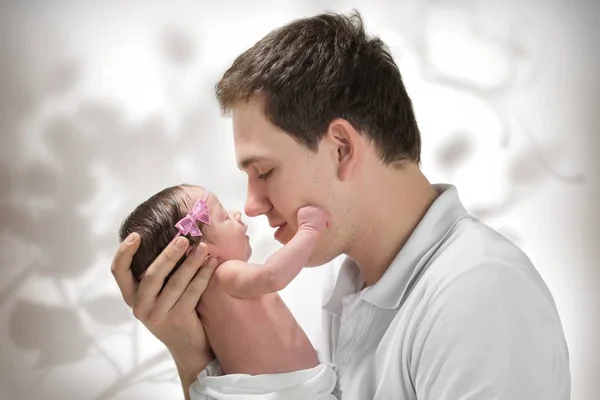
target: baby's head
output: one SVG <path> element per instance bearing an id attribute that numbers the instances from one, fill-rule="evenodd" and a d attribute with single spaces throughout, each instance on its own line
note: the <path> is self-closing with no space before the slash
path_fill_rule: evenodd
<path id="1" fill-rule="evenodd" d="M 185 185 L 180 185 L 164 189 L 141 204 L 124 220 L 119 231 L 120 242 L 133 232 L 137 232 L 141 238 L 140 247 L 134 256 L 131 265 L 132 272 L 137 279 L 141 277 L 145 270 L 173 239 L 180 231 L 175 225 L 184 218 L 192 209 L 198 200 L 205 200 L 208 210 L 210 224 L 195 220 L 195 224 L 202 234 L 201 236 L 184 235 L 190 240 L 190 249 L 195 248 L 200 242 L 204 242 L 210 255 L 217 258 L 219 262 L 235 259 L 247 261 L 251 254 L 251 249 L 246 235 L 247 227 L 241 220 L 241 214 L 237 212 L 229 213 L 224 209 L 216 195 L 199 186 Z M 176 265 L 171 273 L 173 273 L 185 259 L 185 255 Z"/>

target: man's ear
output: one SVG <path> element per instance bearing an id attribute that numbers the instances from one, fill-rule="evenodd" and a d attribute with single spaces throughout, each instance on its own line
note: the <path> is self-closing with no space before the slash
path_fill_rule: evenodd
<path id="1" fill-rule="evenodd" d="M 340 180 L 348 180 L 353 174 L 360 156 L 362 146 L 363 138 L 357 130 L 345 119 L 336 119 L 330 123 L 326 136 L 333 152 L 332 156 L 334 157 L 337 168 L 337 175 Z"/>

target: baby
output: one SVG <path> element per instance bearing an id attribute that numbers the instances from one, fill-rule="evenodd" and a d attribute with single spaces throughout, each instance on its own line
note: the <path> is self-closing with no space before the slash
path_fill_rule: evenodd
<path id="1" fill-rule="evenodd" d="M 210 344 L 225 374 L 274 374 L 315 368 L 320 363 L 317 354 L 306 335 L 276 292 L 287 286 L 299 273 L 307 262 L 321 233 L 328 226 L 328 218 L 325 212 L 318 207 L 306 206 L 298 211 L 298 231 L 288 243 L 268 258 L 264 264 L 251 264 L 247 262 L 251 254 L 246 225 L 241 221 L 239 212 L 229 213 L 224 209 L 216 195 L 199 186 L 179 185 L 162 190 L 137 207 L 124 221 L 119 233 L 122 242 L 132 231 L 141 235 L 141 244 L 132 261 L 131 268 L 135 277 L 140 280 L 149 265 L 175 237 L 186 236 L 191 243 L 187 254 L 204 241 L 209 255 L 218 259 L 219 264 L 197 307 Z M 227 326 L 213 326 L 211 315 L 223 312 L 232 312 L 232 318 Z M 185 256 L 177 264 L 169 276 L 181 265 Z M 327 376 L 335 382 L 335 372 Z"/>

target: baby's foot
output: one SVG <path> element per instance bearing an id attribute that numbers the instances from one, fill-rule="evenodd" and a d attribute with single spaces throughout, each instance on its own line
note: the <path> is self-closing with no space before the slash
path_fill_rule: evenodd
<path id="1" fill-rule="evenodd" d="M 320 233 L 327 228 L 330 222 L 330 218 L 326 211 L 319 207 L 313 206 L 305 206 L 300 208 L 297 215 L 299 228 L 310 229 Z"/>

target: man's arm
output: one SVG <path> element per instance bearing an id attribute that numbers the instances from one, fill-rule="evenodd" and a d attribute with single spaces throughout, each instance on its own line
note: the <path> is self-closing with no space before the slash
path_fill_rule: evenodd
<path id="1" fill-rule="evenodd" d="M 540 399 L 553 400 L 568 400 L 570 389 L 568 354 L 559 318 L 549 293 L 542 288 L 541 279 L 517 267 L 497 263 L 478 266 L 454 277 L 440 285 L 431 301 L 430 306 L 422 317 L 412 348 L 410 373 L 413 379 L 418 400 L 470 400 L 481 399 L 518 400 Z"/>
<path id="2" fill-rule="evenodd" d="M 185 400 L 191 400 L 190 393 L 190 388 L 197 378 L 198 374 L 195 374 L 176 364 L 178 373 L 181 382 L 183 393 L 184 391 Z"/>
<path id="3" fill-rule="evenodd" d="M 185 396 L 185 400 L 191 400 L 190 393 L 191 386 L 197 381 L 199 375 L 204 372 L 206 375 L 210 364 L 216 362 L 216 360 L 213 354 L 212 356 L 199 361 L 197 359 L 185 361 L 181 357 L 175 358 L 175 362 L 180 379 L 183 391 Z M 223 374 L 220 369 L 220 374 Z"/>
<path id="4" fill-rule="evenodd" d="M 232 296 L 240 298 L 249 298 L 282 290 L 297 276 L 308 261 L 316 245 L 321 232 L 325 229 L 328 223 L 328 216 L 319 208 L 308 206 L 300 209 L 298 213 L 298 231 L 288 243 L 268 258 L 264 265 L 258 264 L 247 264 L 239 262 L 229 263 L 220 267 L 217 275 L 225 291 Z"/>
<path id="5" fill-rule="evenodd" d="M 186 238 L 181 237 L 171 243 L 149 266 L 138 285 L 130 268 L 132 258 L 140 244 L 140 236 L 135 233 L 119 245 L 111 266 L 111 270 L 125 302 L 131 307 L 136 318 L 168 348 L 178 368 L 186 398 L 190 399 L 188 389 L 197 376 L 214 357 L 205 334 L 204 329 L 195 309 L 217 265 L 216 260 L 207 257 L 206 246 L 202 244 L 190 254 L 162 289 L 164 280 L 176 263 L 185 253 L 190 244 Z"/>

